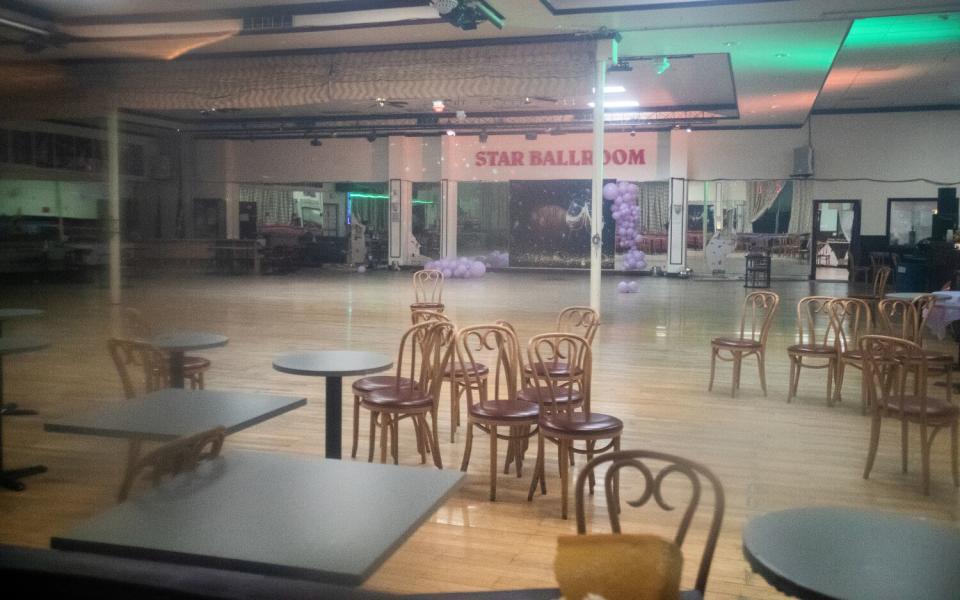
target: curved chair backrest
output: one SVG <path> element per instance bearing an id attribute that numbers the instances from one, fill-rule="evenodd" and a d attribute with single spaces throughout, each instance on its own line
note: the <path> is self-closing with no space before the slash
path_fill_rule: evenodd
<path id="1" fill-rule="evenodd" d="M 892 270 L 889 266 L 882 266 L 877 268 L 874 276 L 873 287 L 873 296 L 878 299 L 883 299 L 886 293 L 886 289 L 889 278 L 891 274 Z"/>
<path id="2" fill-rule="evenodd" d="M 576 485 L 576 513 L 578 534 L 586 534 L 586 521 L 584 497 L 587 480 L 599 466 L 609 463 L 604 479 L 608 517 L 613 534 L 621 533 L 620 521 L 621 503 L 615 482 L 625 467 L 635 469 L 643 476 L 642 494 L 635 500 L 626 500 L 630 506 L 637 507 L 645 505 L 652 499 L 657 506 L 666 511 L 673 510 L 674 505 L 668 504 L 664 498 L 664 482 L 671 474 L 678 473 L 686 477 L 690 484 L 691 490 L 687 507 L 682 516 L 674 540 L 677 546 L 682 546 L 691 523 L 699 507 L 701 498 L 707 492 L 703 489 L 707 483 L 713 492 L 713 509 L 694 588 L 702 594 L 705 589 L 725 510 L 725 497 L 722 485 L 718 478 L 703 465 L 679 456 L 646 450 L 628 450 L 603 454 L 589 461 L 579 474 Z M 650 463 L 655 467 L 662 465 L 656 475 Z"/>
<path id="3" fill-rule="evenodd" d="M 921 326 L 918 311 L 914 304 L 905 300 L 897 299 L 883 299 L 878 304 L 877 312 L 881 331 L 886 335 L 910 341 L 917 341 L 917 336 Z"/>
<path id="4" fill-rule="evenodd" d="M 158 485 L 164 476 L 174 476 L 182 472 L 194 470 L 201 460 L 208 460 L 219 456 L 225 437 L 225 429 L 221 426 L 187 437 L 175 440 L 157 448 L 141 458 L 127 471 L 118 494 L 118 502 L 123 502 L 128 496 L 135 481 L 142 471 L 150 468 L 153 485 Z"/>
<path id="5" fill-rule="evenodd" d="M 450 323 L 451 319 L 444 314 L 436 311 L 422 309 L 419 309 L 411 311 L 411 316 L 412 324 L 415 325 L 427 322 L 441 322 Z"/>
<path id="6" fill-rule="evenodd" d="M 839 351 L 843 352 L 858 349 L 859 337 L 872 333 L 871 310 L 870 304 L 865 300 L 854 298 L 837 298 L 828 304 L 832 321 L 832 326 L 836 335 Z"/>
<path id="7" fill-rule="evenodd" d="M 830 304 L 835 298 L 827 296 L 808 296 L 799 300 L 797 306 L 797 328 L 799 344 L 833 345 L 836 341 L 830 309 Z"/>
<path id="8" fill-rule="evenodd" d="M 428 269 L 415 272 L 413 278 L 415 297 L 416 303 L 442 303 L 442 297 L 444 277 L 442 272 L 438 270 Z"/>
<path id="9" fill-rule="evenodd" d="M 900 408 L 900 414 L 904 414 L 903 405 L 907 394 L 905 389 L 908 371 L 914 373 L 914 388 L 909 395 L 917 398 L 919 402 L 919 415 L 924 425 L 927 415 L 927 383 L 926 379 L 927 367 L 927 360 L 921 347 L 912 341 L 888 336 L 868 335 L 861 337 L 859 345 L 863 356 L 864 372 L 864 383 L 867 387 L 867 401 L 874 411 L 883 412 L 893 398 Z"/>
<path id="10" fill-rule="evenodd" d="M 443 369 L 446 365 L 445 361 L 450 360 L 452 344 L 454 337 L 454 328 L 451 323 L 440 321 L 427 321 L 412 326 L 402 335 L 396 366 L 395 391 L 399 397 L 403 379 L 413 381 L 416 389 L 429 394 L 436 403 L 442 381 Z"/>
<path id="11" fill-rule="evenodd" d="M 917 324 L 916 337 L 912 340 L 921 345 L 923 344 L 924 335 L 926 330 L 926 323 L 930 313 L 937 303 L 937 297 L 933 294 L 923 294 L 913 299 L 912 303 L 917 312 Z"/>
<path id="12" fill-rule="evenodd" d="M 541 415 L 556 414 L 569 414 L 578 410 L 574 402 L 555 402 L 555 398 L 565 395 L 564 390 L 578 390 L 583 398 L 581 409 L 586 415 L 590 415 L 590 397 L 592 357 L 590 343 L 586 338 L 574 334 L 557 332 L 541 334 L 533 337 L 527 344 L 527 363 L 531 368 L 535 391 Z M 561 374 L 550 367 L 561 362 L 566 363 L 567 367 Z"/>
<path id="13" fill-rule="evenodd" d="M 589 307 L 580 306 L 566 307 L 559 313 L 556 328 L 557 332 L 576 334 L 586 339 L 588 343 L 592 344 L 600 323 L 599 316 L 595 310 Z"/>
<path id="14" fill-rule="evenodd" d="M 747 295 L 744 301 L 740 327 L 740 339 L 748 339 L 757 342 L 764 346 L 777 309 L 780 301 L 779 297 L 775 292 L 767 291 L 757 291 Z"/>
<path id="15" fill-rule="evenodd" d="M 107 341 L 108 350 L 119 374 L 126 398 L 133 398 L 140 394 L 147 393 L 168 387 L 170 382 L 168 363 L 167 359 L 163 352 L 150 344 L 136 340 L 112 338 Z M 141 392 L 134 380 L 134 369 L 142 372 L 143 388 Z"/>
<path id="16" fill-rule="evenodd" d="M 519 345 L 515 334 L 511 328 L 495 324 L 466 327 L 457 332 L 455 346 L 458 371 L 464 373 L 468 407 L 478 404 L 483 405 L 492 402 L 517 402 L 518 385 L 521 370 Z M 485 383 L 481 380 L 480 364 L 490 368 Z"/>

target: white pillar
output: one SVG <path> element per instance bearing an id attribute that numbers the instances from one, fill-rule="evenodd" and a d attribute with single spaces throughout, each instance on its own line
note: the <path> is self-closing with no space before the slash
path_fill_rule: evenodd
<path id="1" fill-rule="evenodd" d="M 121 304 L 121 251 L 120 228 L 120 188 L 119 165 L 119 121 L 118 112 L 114 108 L 107 117 L 107 160 L 108 206 L 108 224 L 107 228 L 109 251 L 109 287 L 111 304 Z"/>
<path id="2" fill-rule="evenodd" d="M 599 312 L 601 297 L 601 276 L 602 256 L 603 204 L 602 192 L 603 182 L 604 120 L 604 91 L 607 62 L 607 42 L 598 39 L 596 50 L 593 123 L 593 150 L 591 232 L 590 293 L 590 307 Z"/>
<path id="3" fill-rule="evenodd" d="M 686 270 L 687 201 L 687 151 L 689 136 L 684 130 L 674 128 L 671 132 L 670 157 L 670 214 L 668 240 L 668 256 L 667 273 L 680 273 Z"/>

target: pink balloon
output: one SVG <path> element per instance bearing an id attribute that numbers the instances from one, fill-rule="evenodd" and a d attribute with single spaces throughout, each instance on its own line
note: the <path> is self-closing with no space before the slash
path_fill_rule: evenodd
<path id="1" fill-rule="evenodd" d="M 616 183 L 611 182 L 604 185 L 602 194 L 604 199 L 613 201 L 618 195 L 619 189 Z"/>

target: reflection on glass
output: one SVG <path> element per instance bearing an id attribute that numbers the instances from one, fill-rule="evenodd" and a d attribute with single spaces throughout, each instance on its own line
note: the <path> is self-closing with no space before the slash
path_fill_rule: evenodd
<path id="1" fill-rule="evenodd" d="M 890 245 L 912 246 L 921 240 L 932 237 L 932 229 L 933 217 L 937 208 L 937 200 L 922 201 L 902 200 L 890 200 L 890 218 L 888 238 Z"/>
<path id="2" fill-rule="evenodd" d="M 441 219 L 440 184 L 436 182 L 414 182 L 412 189 L 413 193 L 412 210 L 412 230 L 413 236 L 420 245 L 419 254 L 431 258 L 440 258 L 440 235 Z"/>
<path id="3" fill-rule="evenodd" d="M 458 185 L 457 200 L 458 207 L 457 232 L 457 252 L 459 256 L 486 257 L 505 255 L 501 262 L 505 262 L 509 247 L 510 217 L 510 185 L 506 182 L 463 182 Z"/>

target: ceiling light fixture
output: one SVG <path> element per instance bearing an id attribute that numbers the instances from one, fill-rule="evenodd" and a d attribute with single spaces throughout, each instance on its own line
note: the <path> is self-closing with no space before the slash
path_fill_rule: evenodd
<path id="1" fill-rule="evenodd" d="M 475 30 L 480 22 L 488 21 L 499 29 L 503 28 L 505 17 L 484 0 L 433 0 L 432 4 L 436 9 L 440 17 L 455 26 L 463 30 Z"/>
<path id="2" fill-rule="evenodd" d="M 613 93 L 622 93 L 626 91 L 624 86 L 617 85 L 609 85 L 604 87 L 604 93 L 610 94 Z"/>
<path id="3" fill-rule="evenodd" d="M 537 140 L 538 133 L 534 132 L 527 132 L 529 133 L 525 133 L 525 139 L 529 141 L 533 141 Z"/>
<path id="4" fill-rule="evenodd" d="M 432 110 L 435 112 L 443 112 L 445 109 L 445 105 L 443 100 L 433 100 L 432 105 Z"/>
<path id="5" fill-rule="evenodd" d="M 448 129 L 447 131 L 446 129 L 446 135 L 449 136 L 456 136 L 456 131 L 452 129 Z"/>
<path id="6" fill-rule="evenodd" d="M 318 138 L 314 138 L 310 140 L 310 145 L 314 147 L 317 147 L 322 146 L 322 141 Z"/>
<path id="7" fill-rule="evenodd" d="M 366 135 L 366 137 L 367 141 L 372 143 L 376 140 L 378 136 L 377 136 L 376 132 L 370 132 L 370 133 Z"/>
<path id="8" fill-rule="evenodd" d="M 633 100 L 614 100 L 610 101 L 604 101 L 604 108 L 634 108 L 639 107 L 640 104 L 639 101 Z M 596 107 L 594 102 L 588 102 L 588 106 L 592 108 Z"/>

